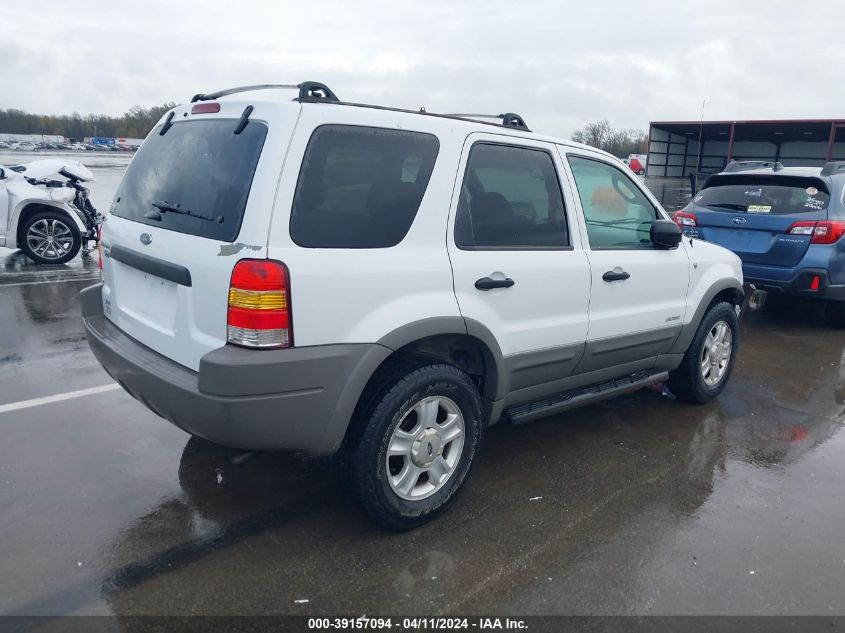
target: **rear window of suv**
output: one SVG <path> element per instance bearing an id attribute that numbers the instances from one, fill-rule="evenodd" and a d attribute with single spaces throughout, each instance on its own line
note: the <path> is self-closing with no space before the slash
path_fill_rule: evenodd
<path id="1" fill-rule="evenodd" d="M 725 176 L 710 179 L 707 185 L 694 199 L 694 205 L 716 211 L 739 212 L 770 214 L 789 214 L 824 211 L 828 208 L 830 197 L 824 182 L 816 178 L 778 177 L 753 178 L 746 176 Z"/>
<path id="2" fill-rule="evenodd" d="M 306 150 L 295 194 L 290 223 L 291 239 L 300 246 L 318 248 L 379 248 L 395 246 L 405 237 L 417 213 L 428 184 L 439 148 L 439 141 L 435 136 L 423 133 L 347 125 L 324 125 L 314 131 Z"/>
<path id="3" fill-rule="evenodd" d="M 159 126 L 152 131 L 134 157 L 116 194 L 112 213 L 117 216 L 152 226 L 220 241 L 233 242 L 239 233 L 254 174 L 267 133 L 267 126 L 257 121 L 250 121 L 240 134 L 233 133 L 238 122 L 229 118 L 175 123 L 162 137 Z"/>

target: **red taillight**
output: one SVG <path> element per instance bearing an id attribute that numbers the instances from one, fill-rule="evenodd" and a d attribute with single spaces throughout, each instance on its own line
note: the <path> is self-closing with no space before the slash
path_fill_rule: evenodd
<path id="1" fill-rule="evenodd" d="M 228 297 L 227 337 L 228 343 L 255 348 L 287 348 L 293 345 L 290 311 L 289 278 L 286 266 L 280 262 L 265 260 L 240 260 L 233 269 Z"/>
<path id="2" fill-rule="evenodd" d="M 810 286 L 810 290 L 813 291 L 818 291 L 820 287 L 820 277 L 817 275 L 815 275 L 812 280 Z"/>
<path id="3" fill-rule="evenodd" d="M 694 213 L 682 211 L 677 211 L 674 215 L 674 220 L 678 225 L 682 229 L 697 226 L 697 217 Z"/>
<path id="4" fill-rule="evenodd" d="M 220 104 L 215 102 L 205 102 L 203 103 L 199 103 L 193 106 L 191 110 L 191 114 L 218 113 L 220 110 Z"/>
<path id="5" fill-rule="evenodd" d="M 811 236 L 811 244 L 831 244 L 837 242 L 845 233 L 845 222 L 841 221 L 800 221 L 792 224 L 788 229 L 787 234 Z"/>

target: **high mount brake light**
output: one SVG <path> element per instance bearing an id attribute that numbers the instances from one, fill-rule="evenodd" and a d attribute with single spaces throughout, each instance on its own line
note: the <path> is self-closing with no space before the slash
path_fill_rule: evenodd
<path id="1" fill-rule="evenodd" d="M 832 244 L 838 241 L 845 233 L 845 222 L 841 221 L 800 221 L 792 224 L 786 232 L 791 235 L 798 235 L 811 236 L 811 244 Z"/>
<path id="2" fill-rule="evenodd" d="M 697 216 L 693 213 L 684 211 L 680 211 L 676 211 L 674 215 L 674 220 L 681 229 L 691 227 L 697 227 Z"/>
<path id="3" fill-rule="evenodd" d="M 220 112 L 220 104 L 215 102 L 205 102 L 203 103 L 199 103 L 192 106 L 191 113 L 193 114 L 216 113 Z"/>
<path id="4" fill-rule="evenodd" d="M 254 348 L 287 348 L 293 346 L 289 294 L 289 276 L 287 268 L 283 263 L 269 260 L 241 260 L 235 265 L 232 274 L 228 296 L 227 341 L 232 344 Z"/>

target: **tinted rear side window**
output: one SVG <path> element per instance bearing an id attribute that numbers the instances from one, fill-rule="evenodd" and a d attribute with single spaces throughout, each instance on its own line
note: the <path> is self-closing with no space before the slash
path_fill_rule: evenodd
<path id="1" fill-rule="evenodd" d="M 431 175 L 440 144 L 435 136 L 423 133 L 344 125 L 324 125 L 315 130 L 306 149 L 294 199 L 290 225 L 291 238 L 300 246 L 322 248 L 378 248 L 395 246 L 405 237 L 417 213 Z"/>
<path id="2" fill-rule="evenodd" d="M 238 235 L 253 178 L 268 129 L 262 122 L 251 121 L 239 135 L 233 134 L 237 120 L 214 119 L 176 123 L 161 137 L 159 127 L 154 129 L 135 155 L 116 195 L 112 213 L 117 216 L 153 226 L 221 241 L 233 242 Z"/>
<path id="3" fill-rule="evenodd" d="M 502 248 L 559 248 L 568 246 L 569 242 L 562 194 L 552 158 L 547 152 L 538 149 L 482 143 L 476 143 L 471 149 L 468 159 L 456 217 L 455 234 L 456 244 L 462 248 Z"/>
<path id="4" fill-rule="evenodd" d="M 823 211 L 827 209 L 830 197 L 823 181 L 811 178 L 781 177 L 773 177 L 757 178 L 737 176 L 710 178 L 706 187 L 694 199 L 694 205 L 716 211 L 739 212 L 766 214 L 788 214 Z"/>

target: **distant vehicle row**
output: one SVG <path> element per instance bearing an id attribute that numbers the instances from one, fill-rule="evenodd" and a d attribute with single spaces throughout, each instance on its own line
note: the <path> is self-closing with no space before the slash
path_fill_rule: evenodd
<path id="1" fill-rule="evenodd" d="M 38 143 L 24 142 L 16 142 L 0 141 L 0 150 L 6 149 L 16 151 L 64 150 L 87 151 L 136 151 L 138 147 L 122 144 L 109 145 L 78 143 L 69 143 L 47 142 Z"/>

